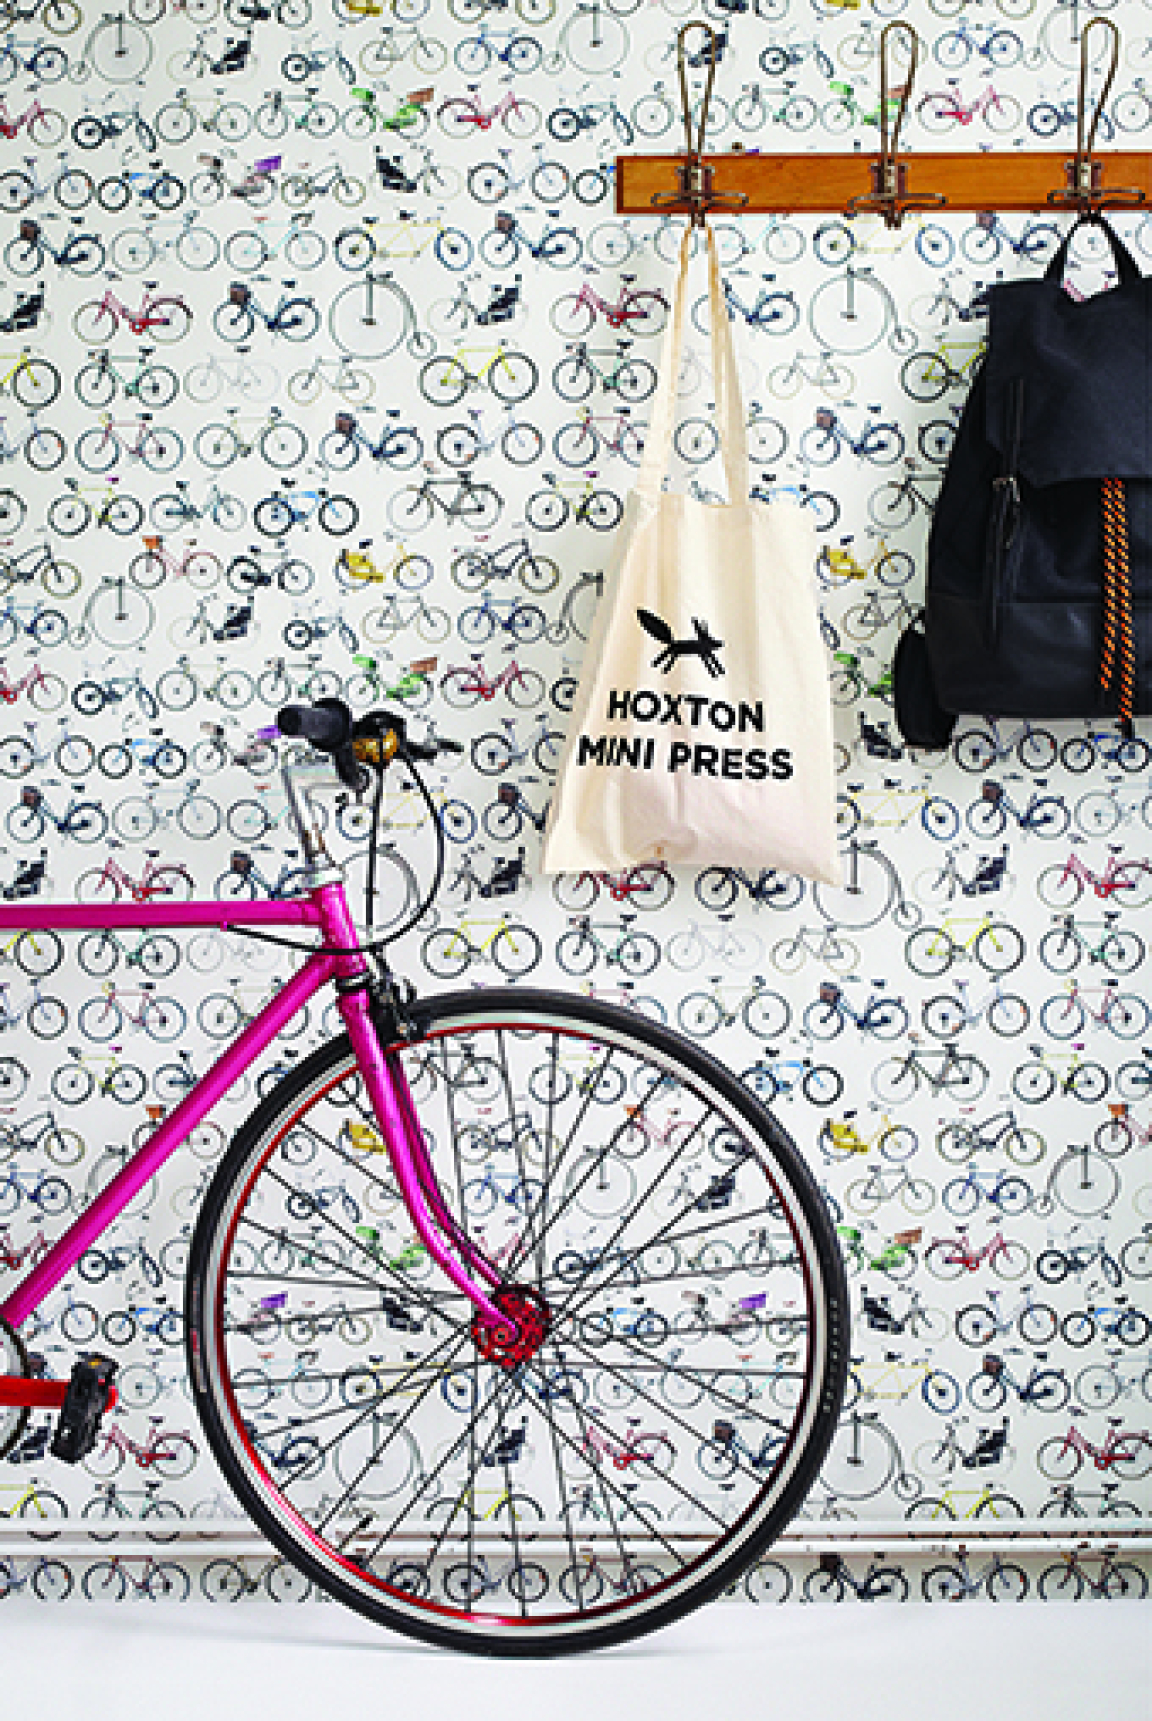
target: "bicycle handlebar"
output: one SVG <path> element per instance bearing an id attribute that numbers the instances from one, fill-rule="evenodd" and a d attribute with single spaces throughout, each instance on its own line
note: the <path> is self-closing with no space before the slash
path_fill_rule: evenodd
<path id="1" fill-rule="evenodd" d="M 336 699 L 323 699 L 312 706 L 286 705 L 277 714 L 277 727 L 282 735 L 307 739 L 318 751 L 334 753 L 350 741 L 352 733 L 352 719 L 350 710 L 344 702 Z"/>
<path id="2" fill-rule="evenodd" d="M 355 742 L 382 738 L 390 733 L 394 738 L 394 752 L 411 760 L 432 762 L 443 752 L 459 753 L 464 751 L 460 743 L 443 738 L 419 743 L 408 736 L 404 718 L 382 710 L 354 719 L 347 705 L 339 699 L 327 698 L 309 706 L 287 705 L 278 713 L 276 726 L 282 735 L 307 739 L 318 751 L 330 754 L 342 779 L 350 765 L 358 771 L 352 749 Z"/>

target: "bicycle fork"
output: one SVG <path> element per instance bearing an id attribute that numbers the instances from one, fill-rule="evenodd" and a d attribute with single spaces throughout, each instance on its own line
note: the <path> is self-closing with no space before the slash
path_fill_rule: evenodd
<path id="1" fill-rule="evenodd" d="M 486 1358 L 508 1368 L 518 1366 L 535 1354 L 547 1333 L 543 1307 L 534 1295 L 521 1288 L 506 1287 L 498 1304 L 476 1280 L 482 1280 L 490 1290 L 501 1284 L 501 1273 L 464 1233 L 447 1208 L 428 1156 L 411 1093 L 397 1052 L 384 1052 L 373 1015 L 366 968 L 348 980 L 337 1004 L 358 1059 L 365 1084 L 402 1197 L 420 1241 L 450 1280 L 467 1296 L 477 1310 L 472 1333 Z M 349 921 L 349 936 L 356 937 Z"/>

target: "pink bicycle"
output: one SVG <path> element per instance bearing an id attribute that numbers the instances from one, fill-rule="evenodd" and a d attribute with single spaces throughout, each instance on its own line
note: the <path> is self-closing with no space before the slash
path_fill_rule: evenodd
<path id="1" fill-rule="evenodd" d="M 500 102 L 486 110 L 477 95 L 452 97 L 442 103 L 437 111 L 437 120 L 446 136 L 454 140 L 464 140 L 475 136 L 477 132 L 490 130 L 498 120 L 509 136 L 522 140 L 532 136 L 540 129 L 541 113 L 535 103 L 518 97 L 511 91 L 507 91 Z"/>
<path id="2" fill-rule="evenodd" d="M 925 1264 L 934 1276 L 943 1280 L 956 1280 L 966 1273 L 974 1273 L 986 1260 L 999 1277 L 1017 1280 L 1026 1272 L 1031 1261 L 1031 1254 L 1022 1244 L 1006 1239 L 999 1229 L 981 1247 L 971 1243 L 965 1227 L 960 1227 L 960 1237 L 953 1239 L 935 1239 L 925 1253 Z"/>
<path id="3" fill-rule="evenodd" d="M 14 703 L 25 692 L 35 710 L 44 712 L 58 710 L 67 698 L 67 687 L 61 677 L 45 671 L 40 663 L 35 663 L 15 681 L 11 680 L 5 661 L 0 661 L 0 701 L 6 704 Z"/>
<path id="4" fill-rule="evenodd" d="M 281 1554 L 332 1597 L 380 1623 L 439 1646 L 498 1655 L 554 1655 L 613 1644 L 663 1626 L 721 1593 L 754 1563 L 800 1507 L 833 1438 L 843 1393 L 851 1316 L 841 1259 L 823 1196 L 789 1137 L 733 1074 L 694 1045 L 640 1015 L 564 994 L 502 986 L 420 998 L 389 969 L 385 937 L 358 929 L 322 835 L 320 798 L 330 792 L 369 797 L 394 759 L 434 807 L 418 767 L 452 744 L 413 741 L 400 717 L 378 710 L 357 719 L 337 700 L 280 711 L 279 731 L 313 744 L 282 773 L 305 867 L 304 888 L 291 899 L 83 904 L 0 903 L 0 929 L 251 928 L 301 951 L 301 964 L 0 1303 L 0 1457 L 17 1443 L 34 1405 L 59 1411 L 50 1450 L 63 1461 L 140 1462 L 150 1447 L 101 1426 L 115 1399 L 114 1362 L 82 1355 L 68 1380 L 37 1378 L 19 1330 L 320 988 L 332 985 L 343 1032 L 286 1070 L 238 1131 L 203 1193 L 189 1252 L 184 1313 L 189 1379 L 205 1440 L 241 1505 Z M 733 1461 L 721 1509 L 692 1459 L 720 1416 L 738 1412 L 757 1451 L 768 1429 L 721 1384 L 731 1349 L 722 1333 L 703 1332 L 684 1367 L 679 1350 L 644 1349 L 676 1411 L 659 1463 L 645 1462 L 643 1505 L 617 1455 L 642 1449 L 617 1387 L 635 1374 L 636 1325 L 619 1306 L 639 1290 L 655 1331 L 670 1328 L 687 1292 L 704 1299 L 708 1264 L 736 1248 L 755 1219 L 773 1227 L 772 1302 L 790 1310 L 789 1350 L 802 1343 L 793 1408 L 773 1407 L 771 1463 Z M 628 1585 L 564 1584 L 534 1563 L 547 1543 L 569 1571 L 599 1548 L 633 1575 Z M 519 1198 L 485 1205 L 482 1242 L 474 1219 L 477 1143 L 495 1143 L 484 1174 L 515 1182 Z M 604 1268 L 567 1281 L 556 1267 L 574 1223 Z M 593 1488 L 600 1517 L 576 1531 L 570 1507 L 574 1463 Z M 722 1136 L 723 1163 L 685 1180 L 678 1160 Z M 503 1577 L 499 1596 L 453 1576 L 482 1554 Z M 748 1366 L 772 1370 L 781 1339 L 759 1322 Z M 13 1059 L 6 1102 L 19 1106 L 30 1077 Z M 159 1432 L 150 1446 L 152 1467 L 165 1468 L 161 1453 L 188 1436 Z M 422 1248 L 379 1248 L 384 1223 L 397 1240 L 412 1233 Z M 442 835 L 435 881 L 407 923 L 425 914 L 443 869 Z M 543 1143 L 543 1160 L 520 1163 L 527 1141 Z M 588 1079 L 562 1081 L 573 1059 Z"/>
<path id="5" fill-rule="evenodd" d="M 1121 906 L 1145 908 L 1152 899 L 1152 865 L 1144 858 L 1122 858 L 1117 850 L 1108 853 L 1103 871 L 1097 874 L 1072 850 L 1066 863 L 1053 865 L 1041 872 L 1037 880 L 1037 892 L 1043 902 L 1054 909 L 1073 908 L 1086 890 L 1101 900 L 1117 899 Z"/>
<path id="6" fill-rule="evenodd" d="M 92 903 L 114 903 L 126 896 L 134 902 L 186 901 L 192 896 L 194 887 L 191 875 L 180 865 L 157 864 L 154 853 L 148 853 L 140 878 L 133 878 L 113 854 L 109 856 L 102 868 L 93 868 L 83 873 L 76 882 L 75 893 L 78 901 Z"/>
<path id="7" fill-rule="evenodd" d="M 1146 1431 L 1121 1431 L 1118 1419 L 1111 1418 L 1103 1443 L 1098 1446 L 1084 1436 L 1074 1423 L 1065 1435 L 1045 1441 L 1037 1450 L 1037 1464 L 1042 1473 L 1053 1481 L 1066 1483 L 1078 1473 L 1086 1460 L 1101 1471 L 1113 1471 L 1117 1476 L 1129 1481 L 1144 1478 L 1152 1468 L 1152 1439 Z"/>
<path id="8" fill-rule="evenodd" d="M 33 1263 L 40 1259 L 48 1252 L 50 1245 L 43 1231 L 39 1230 L 34 1238 L 18 1247 L 12 1243 L 9 1228 L 0 1226 L 0 1271 L 16 1270 L 29 1263 Z"/>
<path id="9" fill-rule="evenodd" d="M 616 304 L 605 299 L 585 281 L 578 292 L 560 296 L 551 307 L 549 317 L 556 332 L 572 341 L 591 333 L 598 314 L 602 315 L 610 328 L 630 330 L 637 335 L 655 335 L 663 329 L 667 320 L 668 302 L 659 290 L 637 289 L 632 285 L 635 276 L 624 276 Z"/>
<path id="10" fill-rule="evenodd" d="M 158 1476 L 170 1480 L 178 1479 L 190 1473 L 196 1461 L 197 1449 L 195 1441 L 184 1431 L 171 1431 L 160 1428 L 160 1418 L 152 1417 L 147 1438 L 142 1442 L 133 1441 L 117 1424 L 102 1431 L 99 1441 L 84 1460 L 85 1468 L 93 1475 L 105 1479 L 116 1476 L 130 1459 L 142 1470 L 155 1472 Z"/>
<path id="11" fill-rule="evenodd" d="M 181 297 L 154 294 L 145 288 L 138 308 L 134 311 L 110 290 L 106 289 L 101 299 L 83 303 L 73 314 L 73 327 L 78 337 L 88 346 L 101 345 L 111 340 L 122 325 L 135 336 L 145 336 L 154 341 L 172 343 L 186 337 L 192 322 L 192 312 Z"/>
<path id="12" fill-rule="evenodd" d="M 491 702 L 502 689 L 512 704 L 521 708 L 534 706 L 543 699 L 545 688 L 543 677 L 533 668 L 524 668 L 513 658 L 494 676 L 490 675 L 477 653 L 469 665 L 450 666 L 441 677 L 440 688 L 446 703 L 458 709 L 471 707 L 481 702 Z"/>
<path id="13" fill-rule="evenodd" d="M 917 106 L 917 115 L 925 130 L 931 133 L 947 132 L 957 126 L 968 126 L 979 117 L 993 132 L 1008 132 L 1016 130 L 1022 120 L 1022 108 L 1013 96 L 999 92 L 990 84 L 969 102 L 959 95 L 958 80 L 949 79 L 946 91 L 924 94 Z"/>
<path id="14" fill-rule="evenodd" d="M 667 1472 L 671 1470 L 676 1456 L 675 1446 L 664 1432 L 640 1432 L 636 1418 L 629 1418 L 629 1426 L 623 1440 L 606 1438 L 594 1424 L 590 1424 L 584 1441 L 584 1456 L 591 1465 L 600 1466 L 606 1458 L 618 1471 L 627 1471 L 634 1466 L 640 1466 L 646 1472 L 653 1470 Z"/>
<path id="15" fill-rule="evenodd" d="M 0 96 L 0 136 L 10 140 L 16 137 L 22 128 L 26 128 L 30 141 L 41 147 L 54 147 L 65 137 L 66 123 L 62 115 L 56 110 L 44 108 L 38 98 L 34 98 L 23 112 L 14 114 L 9 112 L 6 100 Z"/>

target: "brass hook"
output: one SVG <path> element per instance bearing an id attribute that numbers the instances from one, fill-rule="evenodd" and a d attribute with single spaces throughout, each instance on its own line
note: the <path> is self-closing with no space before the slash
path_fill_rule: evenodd
<path id="1" fill-rule="evenodd" d="M 693 21 L 681 27 L 677 35 L 677 68 L 681 95 L 682 117 L 685 133 L 686 149 L 689 157 L 702 155 L 706 127 L 716 72 L 716 38 L 711 26 L 702 21 Z M 685 38 L 692 29 L 703 29 L 708 39 L 708 72 L 701 104 L 697 140 L 693 143 L 691 99 L 688 84 Z"/>
<path id="2" fill-rule="evenodd" d="M 655 193 L 650 200 L 653 207 L 675 208 L 687 203 L 692 227 L 704 225 L 708 209 L 715 207 L 739 208 L 748 202 L 747 194 L 741 192 L 717 193 L 713 190 L 713 168 L 702 160 L 705 134 L 717 66 L 717 40 L 712 27 L 700 19 L 684 24 L 677 33 L 677 63 L 686 146 L 686 161 L 677 168 L 679 187 L 675 193 Z M 693 141 L 692 106 L 688 83 L 685 40 L 691 30 L 702 30 L 707 37 L 708 72 L 700 109 L 697 137 Z"/>
<path id="3" fill-rule="evenodd" d="M 871 165 L 873 192 L 850 200 L 847 212 L 850 216 L 868 210 L 880 211 L 887 227 L 897 228 L 908 209 L 941 206 L 947 200 L 939 193 L 909 194 L 906 189 L 906 165 L 899 160 L 899 143 L 920 56 L 920 41 L 916 30 L 903 19 L 885 24 L 880 37 L 880 156 Z M 891 39 L 898 30 L 908 36 L 908 69 L 904 84 L 898 88 L 899 101 L 894 123 L 889 136 L 889 111 L 897 93 L 889 94 L 889 52 Z"/>
<path id="4" fill-rule="evenodd" d="M 1081 215 L 1094 213 L 1109 205 L 1124 205 L 1144 202 L 1144 191 L 1133 187 L 1102 190 L 1102 164 L 1094 153 L 1097 129 L 1118 70 L 1120 47 L 1120 32 L 1113 20 L 1095 16 L 1083 29 L 1080 44 L 1080 69 L 1077 102 L 1077 140 L 1075 158 L 1066 164 L 1066 186 L 1049 194 L 1049 203 L 1073 205 Z M 1099 28 L 1108 35 L 1110 51 L 1104 82 L 1089 121 L 1087 111 L 1091 54 L 1089 44 L 1092 31 Z"/>
<path id="5" fill-rule="evenodd" d="M 898 153 L 900 135 L 906 115 L 911 88 L 917 71 L 920 49 L 919 37 L 914 28 L 904 20 L 884 25 L 880 40 L 880 115 L 881 156 L 895 161 Z M 889 145 L 889 43 L 891 34 L 897 29 L 903 29 L 909 37 L 909 60 L 907 76 L 899 91 L 900 101 Z"/>

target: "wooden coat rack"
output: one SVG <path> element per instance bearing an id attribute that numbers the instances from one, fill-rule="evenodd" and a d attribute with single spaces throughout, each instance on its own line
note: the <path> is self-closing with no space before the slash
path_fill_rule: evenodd
<path id="1" fill-rule="evenodd" d="M 705 155 L 703 142 L 716 67 L 716 37 L 707 24 L 693 21 L 677 32 L 678 62 L 687 150 L 676 155 L 621 155 L 616 158 L 616 213 L 634 215 L 685 214 L 697 225 L 710 213 L 744 214 L 879 213 L 889 227 L 898 227 L 906 213 L 926 211 L 1039 211 L 1062 207 L 1087 215 L 1105 208 L 1134 208 L 1152 204 L 1152 152 L 1095 151 L 1096 130 L 1119 62 L 1119 32 L 1111 19 L 1093 18 L 1082 33 L 1076 153 L 1004 151 L 900 153 L 900 137 L 919 56 L 919 38 L 903 20 L 887 24 L 881 34 L 880 154 L 873 159 L 861 153 L 775 155 L 742 150 Z M 695 139 L 687 80 L 685 40 L 691 30 L 704 30 L 709 38 L 708 74 Z M 1110 33 L 1110 62 L 1101 93 L 1088 119 L 1089 37 L 1094 29 Z M 901 88 L 889 93 L 889 48 L 894 31 L 909 37 L 907 74 Z M 898 106 L 889 134 L 890 108 Z"/>

